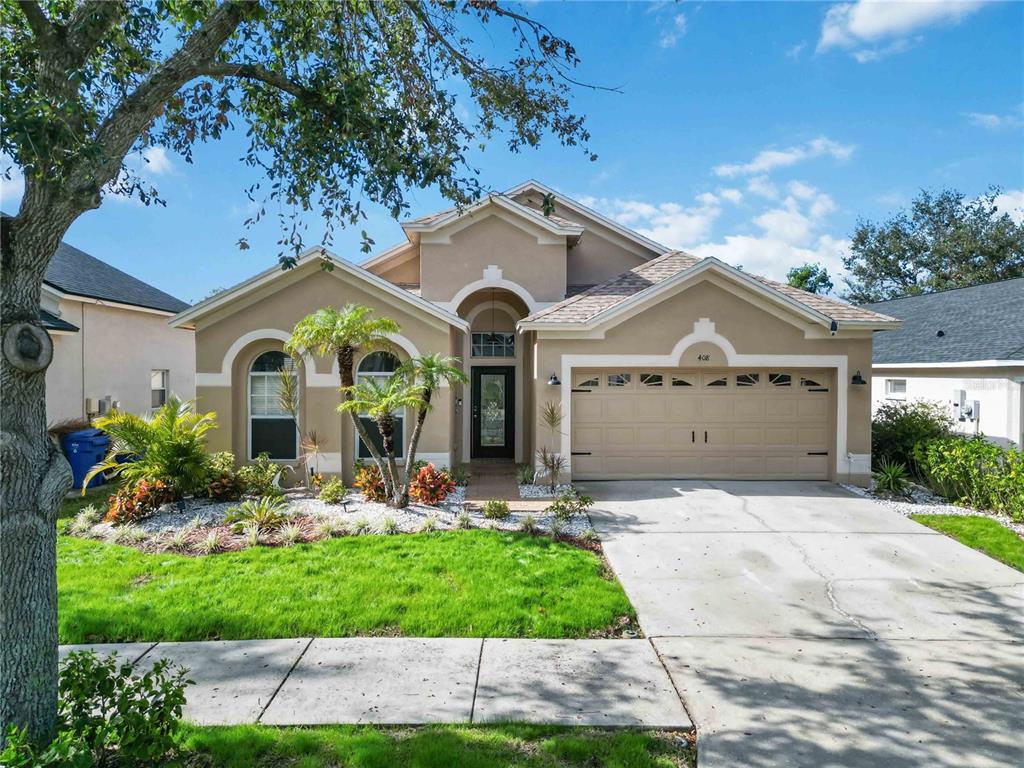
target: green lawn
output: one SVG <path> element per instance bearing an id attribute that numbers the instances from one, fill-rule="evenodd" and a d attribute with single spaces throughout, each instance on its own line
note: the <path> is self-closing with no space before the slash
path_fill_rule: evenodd
<path id="1" fill-rule="evenodd" d="M 596 554 L 543 537 L 489 530 L 473 530 L 396 536 L 371 535 L 339 538 L 292 547 L 262 547 L 203 557 L 142 553 L 136 549 L 62 535 L 58 541 L 59 630 L 61 643 L 132 641 L 228 639 L 395 634 L 410 636 L 584 637 L 610 625 L 620 616 L 636 616 L 619 583 L 608 575 Z"/>
<path id="2" fill-rule="evenodd" d="M 994 520 L 978 516 L 934 515 L 912 515 L 912 519 L 953 538 L 969 547 L 984 553 L 1020 571 L 1024 571 L 1024 540 Z"/>
<path id="3" fill-rule="evenodd" d="M 434 726 L 401 729 L 358 726 L 342 726 L 307 728 L 271 728 L 262 725 L 212 728 L 185 727 L 181 741 L 187 764 L 224 768 L 378 768 L 393 766 L 414 766 L 418 768 L 502 768 L 510 765 L 519 768 L 671 768 L 695 765 L 694 749 L 679 749 L 670 735 L 632 730 L 607 731 L 539 726 Z"/>

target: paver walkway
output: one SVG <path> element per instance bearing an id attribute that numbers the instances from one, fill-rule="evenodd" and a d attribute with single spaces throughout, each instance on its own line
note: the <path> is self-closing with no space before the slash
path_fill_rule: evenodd
<path id="1" fill-rule="evenodd" d="M 259 722 L 278 725 L 304 725 L 338 723 L 406 724 L 477 722 L 512 722 L 604 726 L 635 726 L 689 730 L 692 726 L 669 676 L 651 644 L 645 640 L 541 640 L 457 638 L 306 638 L 296 639 L 162 643 L 136 643 L 61 647 L 62 657 L 72 650 L 91 649 L 99 653 L 118 652 L 144 670 L 161 657 L 188 668 L 195 684 L 187 689 L 186 719 L 201 724 L 237 724 Z"/>
<path id="2" fill-rule="evenodd" d="M 873 502 L 826 483 L 658 482 L 587 483 L 586 491 L 597 499 L 592 517 L 607 556 L 638 613 L 640 624 L 668 667 L 699 732 L 699 768 L 781 768 L 1024 767 L 1024 575 Z"/>

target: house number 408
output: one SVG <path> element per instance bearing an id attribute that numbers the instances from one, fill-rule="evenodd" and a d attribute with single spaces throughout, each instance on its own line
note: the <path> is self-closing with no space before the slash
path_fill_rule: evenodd
<path id="1" fill-rule="evenodd" d="M 700 362 L 710 362 L 710 354 L 698 354 L 696 359 Z"/>

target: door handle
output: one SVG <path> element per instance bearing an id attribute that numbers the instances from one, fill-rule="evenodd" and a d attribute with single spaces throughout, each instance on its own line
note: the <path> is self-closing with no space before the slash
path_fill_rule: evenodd
<path id="1" fill-rule="evenodd" d="M 691 431 L 691 442 L 694 443 L 695 443 L 695 431 Z"/>
<path id="2" fill-rule="evenodd" d="M 708 441 L 708 434 L 706 430 L 704 432 L 704 442 L 707 443 Z"/>

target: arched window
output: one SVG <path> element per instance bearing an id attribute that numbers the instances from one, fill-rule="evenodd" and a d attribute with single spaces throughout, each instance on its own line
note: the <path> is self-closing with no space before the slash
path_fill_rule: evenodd
<path id="1" fill-rule="evenodd" d="M 293 417 L 282 401 L 283 387 L 282 376 L 297 376 L 293 359 L 282 352 L 271 351 L 260 354 L 252 363 L 249 373 L 249 459 L 253 459 L 265 452 L 274 460 L 295 460 L 298 455 L 298 429 Z"/>
<path id="2" fill-rule="evenodd" d="M 382 387 L 400 366 L 400 361 L 394 354 L 384 351 L 377 351 L 366 355 L 358 365 L 356 376 L 357 383 L 374 378 Z M 404 413 L 394 414 L 395 426 L 394 439 L 397 459 L 404 455 Z M 376 449 L 383 455 L 382 441 L 376 423 L 365 414 L 360 414 L 360 419 Z M 372 458 L 370 451 L 364 444 L 361 438 L 357 438 L 358 446 L 358 457 L 363 459 Z"/>

